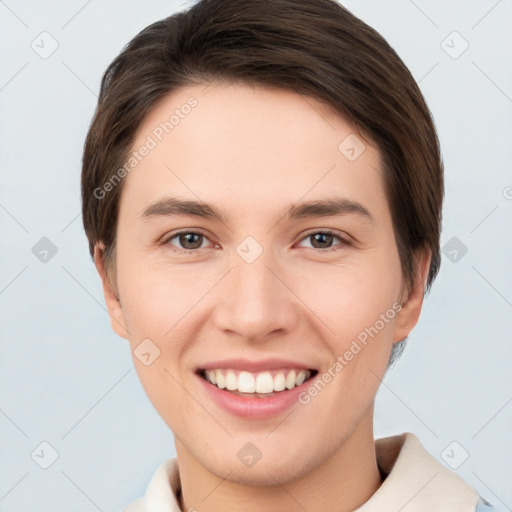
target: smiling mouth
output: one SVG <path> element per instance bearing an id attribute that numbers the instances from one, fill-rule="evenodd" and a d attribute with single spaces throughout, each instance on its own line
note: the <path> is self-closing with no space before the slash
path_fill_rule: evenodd
<path id="1" fill-rule="evenodd" d="M 242 371 L 234 369 L 204 369 L 198 370 L 197 374 L 205 380 L 219 389 L 241 396 L 256 398 L 268 397 L 282 393 L 301 385 L 315 376 L 319 371 L 312 369 L 302 369 L 286 368 L 259 372 L 254 372 Z"/>

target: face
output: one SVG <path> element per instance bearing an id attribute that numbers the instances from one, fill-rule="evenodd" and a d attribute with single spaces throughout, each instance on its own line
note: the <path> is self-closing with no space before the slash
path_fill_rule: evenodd
<path id="1" fill-rule="evenodd" d="M 331 457 L 335 450 L 362 431 L 371 433 L 373 401 L 394 342 L 404 339 L 417 320 L 422 294 L 408 294 L 403 281 L 390 212 L 385 193 L 379 152 L 342 118 L 314 100 L 289 91 L 240 85 L 221 84 L 183 88 L 166 98 L 146 118 L 132 147 L 141 157 L 125 177 L 118 220 L 116 254 L 116 279 L 119 301 L 105 284 L 105 292 L 114 330 L 129 339 L 135 365 L 142 384 L 153 405 L 174 433 L 178 455 L 186 453 L 211 472 L 236 481 L 262 485 L 299 478 Z M 250 458 L 260 459 L 251 467 Z"/>

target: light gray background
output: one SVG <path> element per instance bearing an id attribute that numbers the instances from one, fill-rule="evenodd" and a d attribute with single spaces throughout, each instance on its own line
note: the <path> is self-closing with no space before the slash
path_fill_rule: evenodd
<path id="1" fill-rule="evenodd" d="M 178 9 L 182 2 L 154 0 L 149 2 L 84 0 L 36 2 L 9 0 L 0 3 L 0 199 L 1 247 L 0 302 L 1 313 L 0 464 L 0 511 L 114 511 L 141 496 L 158 464 L 175 453 L 171 432 L 154 410 L 137 380 L 127 342 L 113 335 L 104 307 L 100 283 L 89 256 L 80 216 L 79 177 L 83 142 L 94 110 L 102 72 L 122 47 L 142 28 Z M 441 452 L 453 441 L 457 442 L 450 462 L 460 460 L 463 448 L 470 456 L 456 471 L 500 510 L 512 510 L 512 391 L 510 365 L 512 350 L 512 227 L 512 1 L 353 0 L 341 2 L 382 34 L 399 53 L 419 83 L 436 120 L 446 167 L 446 194 L 442 240 L 443 246 L 456 236 L 468 251 L 454 263 L 444 254 L 441 271 L 425 303 L 423 314 L 398 365 L 386 376 L 377 397 L 375 427 L 376 438 L 408 431 L 416 433 L 425 447 L 445 465 Z M 48 237 L 59 251 L 42 263 L 31 250 L 42 237 Z M 51 50 L 52 37 L 60 46 L 45 60 L 31 46 Z M 51 462 L 51 450 L 41 442 L 47 441 L 58 453 L 58 459 L 46 470 L 38 465 Z M 457 31 L 470 47 L 455 59 L 465 42 L 451 32 Z"/>

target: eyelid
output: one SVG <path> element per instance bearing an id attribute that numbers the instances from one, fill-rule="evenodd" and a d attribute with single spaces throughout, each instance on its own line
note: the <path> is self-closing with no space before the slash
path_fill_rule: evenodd
<path id="1" fill-rule="evenodd" d="M 332 250 L 336 250 L 341 246 L 348 246 L 353 245 L 354 241 L 350 236 L 329 228 L 316 228 L 303 233 L 296 244 L 315 234 L 326 234 L 334 236 L 340 240 L 339 244 L 324 249 L 310 248 L 317 252 L 326 252 Z M 201 235 L 212 243 L 215 243 L 210 239 L 210 235 L 200 228 L 186 228 L 165 235 L 158 241 L 159 245 L 168 245 L 175 251 L 193 254 L 208 248 L 204 247 L 195 249 L 182 249 L 170 244 L 171 240 L 182 234 L 199 234 Z"/>
<path id="2" fill-rule="evenodd" d="M 354 240 L 348 235 L 342 232 L 329 228 L 316 228 L 312 229 L 301 235 L 301 237 L 297 243 L 301 242 L 307 238 L 315 234 L 326 234 L 331 235 L 336 237 L 340 240 L 340 244 L 335 245 L 331 247 L 323 249 L 311 248 L 318 252 L 325 252 L 331 250 L 336 250 L 337 247 L 345 245 L 349 245 L 350 246 L 354 244 Z"/>
<path id="3" fill-rule="evenodd" d="M 182 229 L 175 232 L 172 232 L 165 235 L 158 241 L 158 245 L 170 245 L 174 249 L 178 251 L 191 253 L 199 251 L 206 248 L 195 249 L 193 250 L 182 249 L 176 246 L 172 246 L 169 242 L 173 239 L 182 234 L 199 234 L 214 244 L 212 240 L 210 235 L 200 228 L 191 228 L 187 229 Z"/>

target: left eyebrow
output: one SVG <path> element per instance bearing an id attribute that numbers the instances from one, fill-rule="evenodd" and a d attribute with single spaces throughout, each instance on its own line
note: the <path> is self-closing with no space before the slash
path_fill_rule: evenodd
<path id="1" fill-rule="evenodd" d="M 344 215 L 355 215 L 374 223 L 374 219 L 369 210 L 359 203 L 345 198 L 334 198 L 305 202 L 291 205 L 285 212 L 282 218 L 295 219 Z M 146 208 L 140 217 L 164 216 L 181 215 L 215 219 L 225 224 L 228 220 L 228 216 L 224 214 L 214 206 L 208 203 L 192 200 L 184 200 L 173 197 L 168 197 L 157 201 Z"/>
<path id="2" fill-rule="evenodd" d="M 312 217 L 320 217 L 342 215 L 354 214 L 370 221 L 374 223 L 374 219 L 369 210 L 359 203 L 345 198 L 336 198 L 332 199 L 320 200 L 306 202 L 293 205 L 286 212 L 285 216 L 291 219 L 296 219 Z"/>

